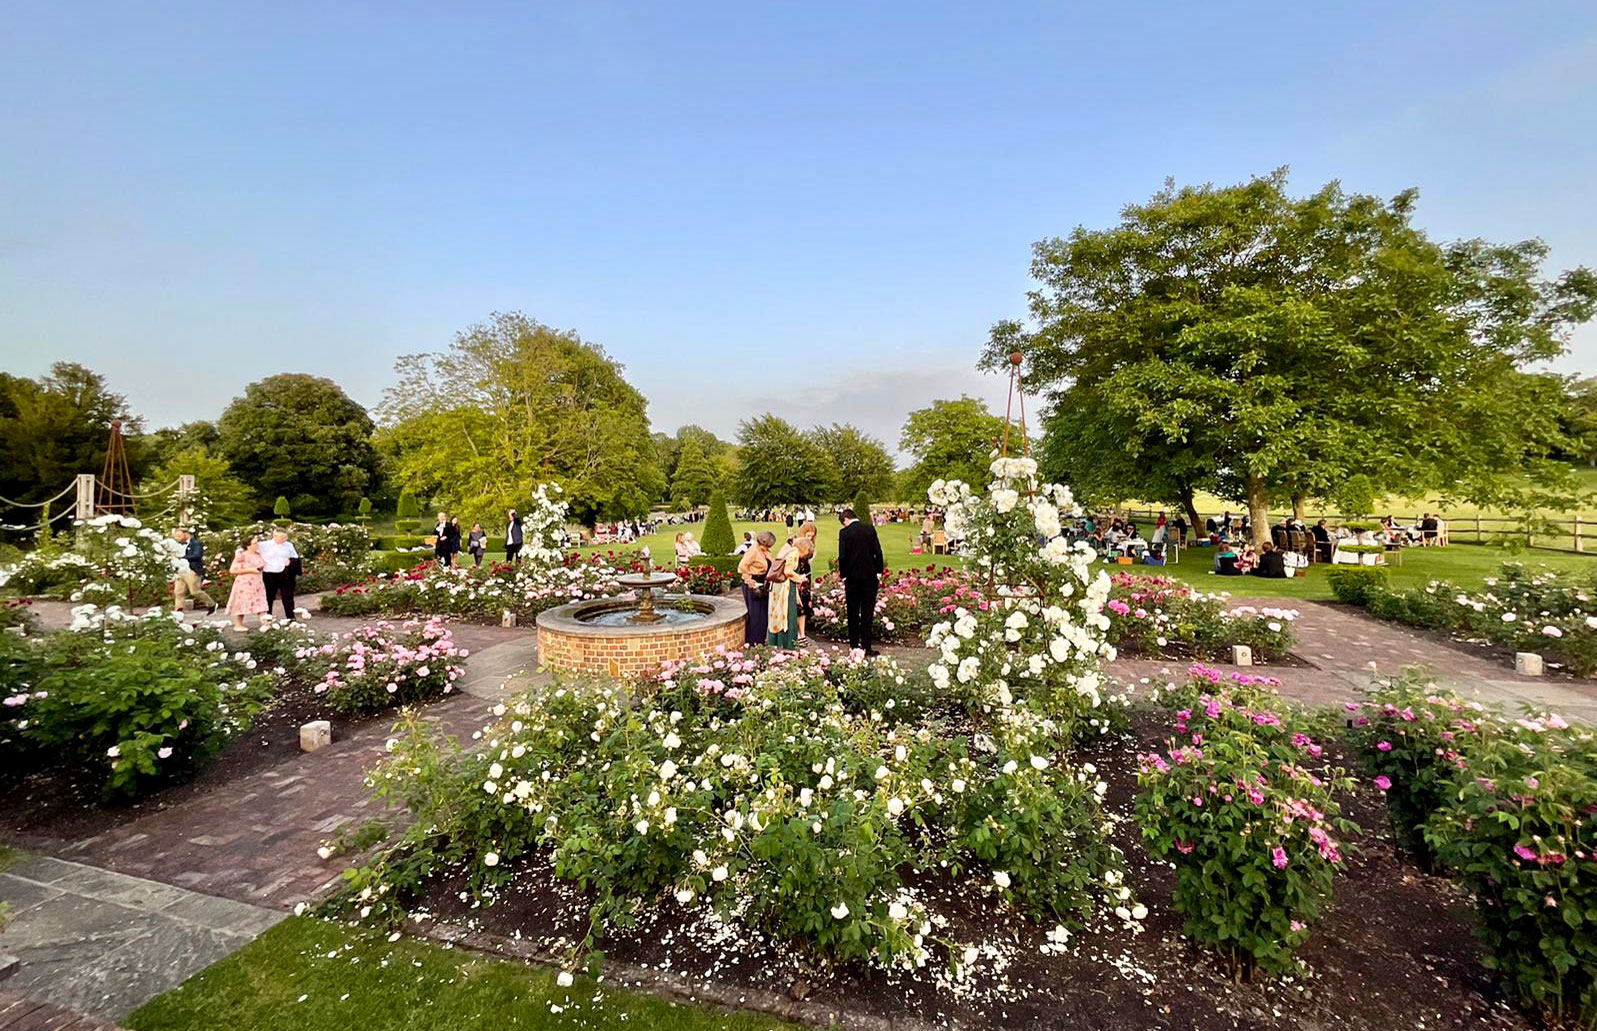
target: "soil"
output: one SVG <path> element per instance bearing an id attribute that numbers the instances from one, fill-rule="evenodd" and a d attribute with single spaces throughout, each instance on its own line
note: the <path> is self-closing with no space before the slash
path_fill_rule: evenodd
<path id="1" fill-rule="evenodd" d="M 385 712 L 354 718 L 333 714 L 324 700 L 306 685 L 294 685 L 258 714 L 249 732 L 231 741 L 190 779 L 160 790 L 137 801 L 124 804 L 102 804 L 97 787 L 80 774 L 65 770 L 47 771 L 23 778 L 0 775 L 0 837 L 26 846 L 30 840 L 81 840 L 202 796 L 224 784 L 300 757 L 299 727 L 310 720 L 327 719 L 332 723 L 333 739 L 338 741 L 360 726 L 374 720 L 393 720 L 393 713 Z"/>
<path id="2" fill-rule="evenodd" d="M 1064 954 L 1043 953 L 1046 929 L 996 907 L 981 893 L 947 881 L 923 884 L 928 901 L 951 922 L 946 931 L 957 941 L 985 943 L 974 978 L 955 985 L 940 965 L 893 974 L 827 967 L 793 945 L 670 903 L 640 906 L 639 923 L 601 943 L 614 970 L 645 968 L 636 981 L 721 999 L 804 999 L 811 1013 L 837 1012 L 843 1025 L 864 1023 L 992 1029 L 1036 1029 L 1317 1031 L 1328 1029 L 1530 1028 L 1536 1026 L 1495 993 L 1471 930 L 1470 900 L 1445 879 L 1424 875 L 1397 855 L 1386 831 L 1384 802 L 1369 792 L 1342 799 L 1344 814 L 1367 830 L 1351 849 L 1333 901 L 1300 954 L 1303 973 L 1277 982 L 1239 983 L 1210 955 L 1181 937 L 1181 918 L 1169 906 L 1173 869 L 1146 857 L 1133 820 L 1121 822 L 1115 835 L 1129 862 L 1128 883 L 1151 912 L 1138 936 L 1119 923 L 1073 936 Z M 444 924 L 466 931 L 472 944 L 495 944 L 505 952 L 565 954 L 586 932 L 587 896 L 539 862 L 533 862 L 489 904 L 471 900 L 461 874 L 437 879 L 421 906 Z M 1139 709 L 1132 734 L 1076 756 L 1096 764 L 1111 786 L 1105 805 L 1115 814 L 1128 817 L 1135 789 L 1136 755 L 1161 743 L 1169 726 L 1162 714 Z"/>

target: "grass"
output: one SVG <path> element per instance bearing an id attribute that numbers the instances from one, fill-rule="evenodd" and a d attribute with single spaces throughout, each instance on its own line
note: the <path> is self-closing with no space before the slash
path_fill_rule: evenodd
<path id="1" fill-rule="evenodd" d="M 387 1031 L 541 1031 L 630 1027 L 652 1031 L 748 1031 L 791 1027 L 759 1016 L 713 1012 L 615 988 L 583 976 L 570 988 L 559 988 L 551 971 L 408 939 L 393 943 L 374 932 L 307 918 L 291 917 L 243 948 L 134 1012 L 125 1022 L 132 1031 L 199 1031 L 222 1027 L 234 1031 L 347 1031 L 366 1028 Z"/>
<path id="2" fill-rule="evenodd" d="M 1423 585 L 1433 579 L 1449 579 L 1466 583 L 1476 582 L 1494 573 L 1504 561 L 1523 561 L 1529 565 L 1545 565 L 1558 570 L 1597 572 L 1597 556 L 1528 550 L 1515 553 L 1498 546 L 1455 544 L 1445 548 L 1410 548 L 1402 553 L 1402 565 L 1387 566 L 1389 581 L 1396 587 Z M 1162 569 L 1205 591 L 1226 591 L 1240 596 L 1293 598 L 1307 600 L 1332 600 L 1325 572 L 1332 567 L 1323 563 L 1310 566 L 1307 576 L 1288 579 L 1269 579 L 1254 577 L 1220 577 L 1212 574 L 1213 548 L 1190 548 L 1182 550 L 1179 564 Z M 1136 572 L 1154 574 L 1162 571 L 1155 566 L 1124 567 Z"/>

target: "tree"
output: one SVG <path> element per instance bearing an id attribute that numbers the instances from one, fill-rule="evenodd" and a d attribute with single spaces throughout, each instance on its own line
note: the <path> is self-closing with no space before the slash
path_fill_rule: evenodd
<path id="1" fill-rule="evenodd" d="M 737 501 L 743 506 L 754 509 L 812 503 L 827 497 L 835 475 L 829 458 L 811 439 L 784 420 L 770 413 L 740 423 L 739 430 L 739 464 L 736 480 Z"/>
<path id="2" fill-rule="evenodd" d="M 367 411 L 330 379 L 286 372 L 252 383 L 224 411 L 218 423 L 218 450 L 239 476 L 253 485 L 261 497 L 286 496 L 301 516 L 332 515 L 353 510 L 360 497 L 378 480 L 379 460 L 371 441 L 373 423 Z"/>
<path id="3" fill-rule="evenodd" d="M 717 475 L 714 467 L 704 452 L 697 439 L 689 438 L 683 446 L 672 483 L 671 502 L 678 507 L 693 507 L 707 502 L 716 485 Z"/>
<path id="4" fill-rule="evenodd" d="M 71 485 L 76 475 L 87 472 L 98 475 L 102 471 L 112 421 L 122 420 L 124 435 L 136 441 L 140 430 L 140 421 L 130 414 L 125 397 L 109 390 L 103 377 L 79 364 L 57 361 L 48 374 L 36 380 L 0 373 L 0 496 L 24 503 L 41 502 Z M 136 447 L 129 446 L 130 464 L 136 477 L 144 465 Z"/>
<path id="5" fill-rule="evenodd" d="M 936 479 L 958 479 L 980 489 L 989 482 L 990 453 L 1004 434 L 1004 419 L 990 412 L 981 400 L 962 395 L 958 400 L 935 400 L 930 407 L 911 412 L 901 433 L 900 448 L 915 457 L 915 461 L 902 477 L 902 486 L 910 497 L 924 498 L 927 489 Z"/>
<path id="6" fill-rule="evenodd" d="M 290 521 L 292 510 L 290 503 L 286 497 L 279 495 L 276 499 L 272 509 L 276 517 L 276 522 L 285 525 Z"/>
<path id="7" fill-rule="evenodd" d="M 435 503 L 456 509 L 495 511 L 526 504 L 538 482 L 558 482 L 575 517 L 590 524 L 597 519 L 641 516 L 666 488 L 651 434 L 643 396 L 624 379 L 621 365 L 573 332 L 555 330 L 518 313 L 493 315 L 489 322 L 461 332 L 446 353 L 405 356 L 395 365 L 399 383 L 387 392 L 380 411 L 385 427 L 378 441 L 391 458 L 393 474 L 405 488 L 430 495 Z"/>
<path id="8" fill-rule="evenodd" d="M 369 522 L 373 509 L 372 503 L 368 497 L 363 496 L 360 501 L 357 507 L 358 518 L 362 522 Z"/>
<path id="9" fill-rule="evenodd" d="M 828 456 L 831 465 L 837 472 L 830 494 L 820 500 L 827 502 L 843 502 L 862 493 L 878 498 L 886 498 L 894 492 L 896 473 L 893 460 L 883 443 L 852 425 L 835 423 L 828 427 L 816 427 L 810 434 L 817 447 Z"/>
<path id="10" fill-rule="evenodd" d="M 230 527 L 250 521 L 259 509 L 259 501 L 249 486 L 233 474 L 230 466 L 225 459 L 200 445 L 194 445 L 172 453 L 150 471 L 141 483 L 140 491 L 147 493 L 166 487 L 183 475 L 195 476 L 195 488 L 203 503 L 195 507 L 203 512 L 205 523 L 212 528 Z"/>
<path id="11" fill-rule="evenodd" d="M 724 491 L 718 486 L 711 495 L 708 514 L 704 525 L 701 546 L 704 554 L 724 556 L 731 554 L 736 547 L 733 529 L 728 513 Z"/>
<path id="12" fill-rule="evenodd" d="M 1543 244 L 1433 243 L 1412 222 L 1416 194 L 1409 190 L 1389 200 L 1345 193 L 1335 182 L 1304 198 L 1288 197 L 1284 170 L 1237 186 L 1166 187 L 1145 204 L 1127 206 L 1118 225 L 1037 243 L 1031 272 L 1041 285 L 1029 294 L 1032 329 L 1009 321 L 995 325 L 982 363 L 996 369 L 1021 352 L 1029 385 L 1051 390 L 1050 455 L 1077 452 L 1075 467 L 1102 458 L 1124 481 L 1124 494 L 1172 499 L 1199 486 L 1247 504 L 1257 539 L 1267 538 L 1269 504 L 1330 497 L 1355 475 L 1366 476 L 1377 493 L 1442 490 L 1485 505 L 1514 497 L 1526 471 L 1550 487 L 1559 479 L 1542 457 L 1560 440 L 1556 405 L 1519 367 L 1559 355 L 1566 328 L 1590 318 L 1597 303 L 1597 277 L 1582 267 L 1549 281 L 1538 274 L 1547 252 Z"/>

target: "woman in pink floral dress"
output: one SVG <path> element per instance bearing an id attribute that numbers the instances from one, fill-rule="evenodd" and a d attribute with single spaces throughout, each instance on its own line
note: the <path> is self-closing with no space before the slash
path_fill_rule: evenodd
<path id="1" fill-rule="evenodd" d="M 243 548 L 236 552 L 230 567 L 233 582 L 226 609 L 233 618 L 235 629 L 245 630 L 244 618 L 245 614 L 264 614 L 268 611 L 262 575 L 264 560 L 259 553 L 259 537 L 251 537 Z"/>

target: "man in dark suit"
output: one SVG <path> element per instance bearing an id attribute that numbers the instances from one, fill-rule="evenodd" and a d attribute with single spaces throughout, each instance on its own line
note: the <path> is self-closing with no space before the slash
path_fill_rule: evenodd
<path id="1" fill-rule="evenodd" d="M 841 512 L 842 528 L 839 533 L 838 570 L 844 582 L 848 633 L 851 648 L 859 648 L 868 655 L 876 655 L 871 637 L 875 603 L 881 575 L 885 570 L 885 561 L 878 536 L 872 524 L 858 520 L 853 508 L 846 508 Z"/>

